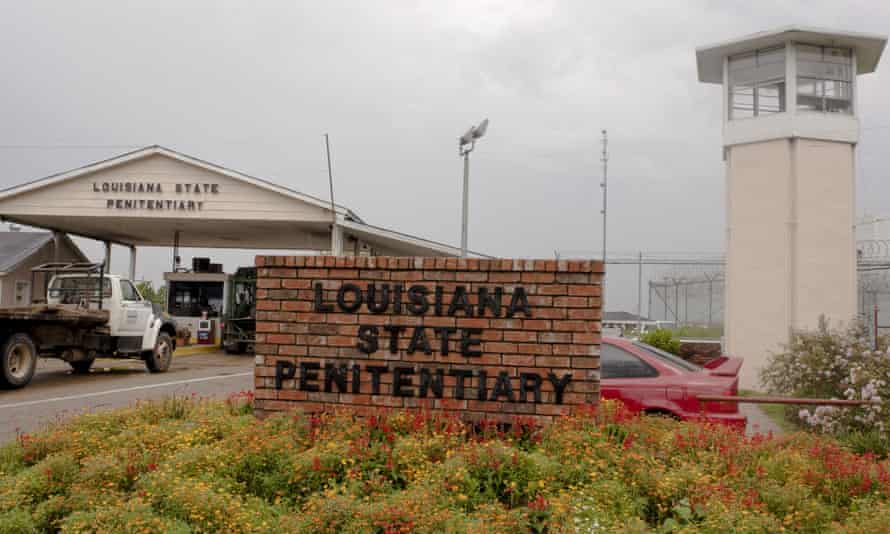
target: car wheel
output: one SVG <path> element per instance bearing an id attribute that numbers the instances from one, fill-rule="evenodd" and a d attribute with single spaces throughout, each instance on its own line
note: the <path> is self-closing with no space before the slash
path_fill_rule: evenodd
<path id="1" fill-rule="evenodd" d="M 96 359 L 90 359 L 86 360 L 73 361 L 68 362 L 72 369 L 75 374 L 87 374 L 91 368 L 95 360 Z"/>
<path id="2" fill-rule="evenodd" d="M 155 373 L 167 371 L 172 361 L 173 349 L 173 344 L 169 335 L 163 332 L 158 334 L 154 349 L 145 357 L 146 365 L 149 371 Z"/>
<path id="3" fill-rule="evenodd" d="M 10 336 L 3 345 L 0 355 L 0 386 L 7 388 L 20 388 L 28 384 L 35 373 L 38 355 L 36 347 L 29 335 L 22 333 L 17 333 Z"/>

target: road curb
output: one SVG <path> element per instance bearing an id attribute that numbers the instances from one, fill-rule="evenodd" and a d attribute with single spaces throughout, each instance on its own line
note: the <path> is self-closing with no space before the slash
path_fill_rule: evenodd
<path id="1" fill-rule="evenodd" d="M 189 346 L 176 349 L 173 354 L 176 357 L 190 356 L 218 352 L 222 350 L 222 347 L 218 345 L 204 345 L 200 346 Z"/>

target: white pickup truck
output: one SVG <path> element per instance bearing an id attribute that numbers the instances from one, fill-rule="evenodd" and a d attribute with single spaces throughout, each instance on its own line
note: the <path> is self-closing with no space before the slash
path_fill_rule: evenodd
<path id="1" fill-rule="evenodd" d="M 141 296 L 132 282 L 115 275 L 104 274 L 102 264 L 46 264 L 32 269 L 32 276 L 41 273 L 48 279 L 45 301 L 35 302 L 28 306 L 0 307 L 0 387 L 19 388 L 28 384 L 34 375 L 38 357 L 59 358 L 69 363 L 75 372 L 87 373 L 97 357 L 143 359 L 150 372 L 164 372 L 169 368 L 175 348 L 176 327 L 172 320 L 164 317 L 158 308 Z"/>

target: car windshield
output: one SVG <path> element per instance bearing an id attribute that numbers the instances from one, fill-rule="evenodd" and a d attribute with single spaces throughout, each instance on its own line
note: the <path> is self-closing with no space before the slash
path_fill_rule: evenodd
<path id="1" fill-rule="evenodd" d="M 95 300 L 98 299 L 100 281 L 99 277 L 74 277 L 67 276 L 63 277 L 58 277 L 54 279 L 48 291 L 49 298 L 58 299 L 64 304 L 77 304 L 83 299 Z M 103 298 L 107 298 L 111 297 L 112 291 L 110 281 L 105 279 L 102 289 L 102 294 Z"/>
<path id="2" fill-rule="evenodd" d="M 646 351 L 655 357 L 660 359 L 673 366 L 691 372 L 699 372 L 702 368 L 675 355 L 669 353 L 657 348 L 641 342 L 634 342 L 634 345 Z"/>

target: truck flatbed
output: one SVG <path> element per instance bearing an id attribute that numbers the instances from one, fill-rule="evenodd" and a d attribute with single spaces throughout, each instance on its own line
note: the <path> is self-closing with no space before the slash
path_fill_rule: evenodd
<path id="1" fill-rule="evenodd" d="M 25 306 L 0 307 L 0 320 L 19 320 L 61 323 L 78 326 L 96 326 L 104 324 L 109 320 L 109 312 L 105 310 L 92 310 L 70 305 L 33 304 Z"/>

